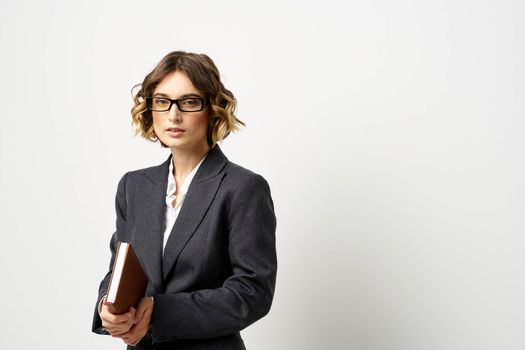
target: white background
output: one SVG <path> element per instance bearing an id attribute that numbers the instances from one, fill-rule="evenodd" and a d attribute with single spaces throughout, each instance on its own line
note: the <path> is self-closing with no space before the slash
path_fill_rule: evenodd
<path id="1" fill-rule="evenodd" d="M 220 145 L 230 160 L 263 175 L 270 183 L 277 216 L 278 281 L 271 313 L 242 332 L 248 349 L 426 349 L 525 349 L 525 268 L 524 63 L 524 2 L 499 0 L 263 2 L 234 1 L 1 1 L 0 19 L 1 126 L 0 130 L 1 336 L 1 349 L 125 349 L 123 341 L 90 333 L 98 286 L 109 265 L 109 240 L 115 225 L 114 199 L 118 180 L 127 171 L 162 163 L 170 153 L 158 145 L 133 136 L 130 116 L 131 90 L 169 51 L 182 50 L 207 53 L 219 67 L 224 83 L 239 99 L 238 116 L 248 125 L 241 133 L 231 135 Z"/>

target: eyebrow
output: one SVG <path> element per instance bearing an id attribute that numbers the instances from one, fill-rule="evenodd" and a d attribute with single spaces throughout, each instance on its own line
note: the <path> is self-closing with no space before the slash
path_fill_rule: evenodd
<path id="1" fill-rule="evenodd" d="M 195 97 L 201 98 L 201 96 L 196 93 L 186 93 L 188 94 L 184 94 L 179 97 L 178 98 Z M 172 98 L 170 96 L 164 93 L 162 93 L 158 92 L 160 93 L 156 93 L 152 96 L 159 96 L 168 98 Z"/>

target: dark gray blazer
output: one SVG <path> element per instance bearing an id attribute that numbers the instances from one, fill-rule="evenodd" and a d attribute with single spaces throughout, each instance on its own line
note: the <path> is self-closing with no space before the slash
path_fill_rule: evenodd
<path id="1" fill-rule="evenodd" d="M 179 215 L 173 227 L 162 256 L 163 233 L 165 229 L 165 200 L 169 167 L 172 155 L 160 165 L 127 172 L 119 181 L 115 200 L 116 214 L 116 229 L 111 238 L 110 245 L 111 255 L 108 272 L 100 284 L 91 331 L 101 334 L 109 334 L 102 326 L 97 307 L 108 286 L 118 240 L 132 243 L 149 279 L 146 295 L 154 297 L 154 307 L 151 322 L 151 330 L 134 348 L 128 345 L 127 349 L 244 349 L 244 344 L 239 332 L 268 313 L 272 303 L 276 279 L 277 263 L 275 244 L 276 219 L 269 186 L 262 176 L 229 161 L 217 144 L 208 154 L 196 173 L 189 187 Z"/>

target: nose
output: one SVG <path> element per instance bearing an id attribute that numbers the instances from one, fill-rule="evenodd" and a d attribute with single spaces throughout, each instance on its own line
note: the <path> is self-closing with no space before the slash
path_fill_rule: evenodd
<path id="1" fill-rule="evenodd" d="M 167 111 L 168 115 L 168 119 L 171 121 L 175 121 L 175 120 L 179 121 L 183 118 L 181 118 L 181 113 L 176 104 L 174 103 L 173 103 L 170 109 Z"/>

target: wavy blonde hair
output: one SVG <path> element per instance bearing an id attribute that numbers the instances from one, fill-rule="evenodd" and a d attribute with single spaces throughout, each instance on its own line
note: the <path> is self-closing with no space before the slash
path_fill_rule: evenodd
<path id="1" fill-rule="evenodd" d="M 237 131 L 246 124 L 238 119 L 235 114 L 237 103 L 233 93 L 225 88 L 220 79 L 219 71 L 213 61 L 205 54 L 190 53 L 183 51 L 174 51 L 167 54 L 145 78 L 142 83 L 134 85 L 131 91 L 134 104 L 131 110 L 132 120 L 132 125 L 135 131 L 135 136 L 139 134 L 144 138 L 153 142 L 159 141 L 162 147 L 168 148 L 158 137 L 154 131 L 152 114 L 147 108 L 145 98 L 152 95 L 159 83 L 168 75 L 178 70 L 186 73 L 195 87 L 206 95 L 209 102 L 208 108 L 210 117 L 207 135 L 207 141 L 210 147 L 223 140 L 233 131 Z M 136 88 L 141 88 L 134 94 Z"/>

